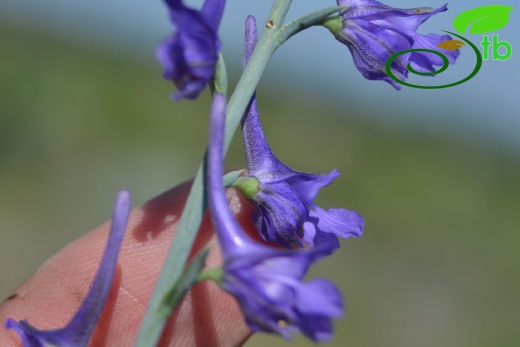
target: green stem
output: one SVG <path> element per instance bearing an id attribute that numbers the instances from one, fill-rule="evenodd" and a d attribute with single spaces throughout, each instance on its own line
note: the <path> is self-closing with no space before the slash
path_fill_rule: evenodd
<path id="1" fill-rule="evenodd" d="M 181 275 L 200 225 L 207 203 L 205 188 L 206 172 L 206 153 L 198 170 L 189 195 L 174 238 L 169 250 L 153 293 L 144 316 L 142 324 L 135 343 L 135 347 L 147 347 L 157 345 L 165 325 L 174 307 L 169 307 L 165 310 L 164 303 L 166 298 Z M 270 58 L 280 44 L 275 38 L 276 34 L 282 26 L 291 4 L 293 0 L 275 0 L 264 29 L 247 67 L 241 77 L 227 106 L 227 116 L 225 133 L 224 154 L 228 150 L 230 143 L 265 68 Z"/>
<path id="2" fill-rule="evenodd" d="M 346 8 L 343 6 L 336 6 L 332 7 L 316 11 L 303 16 L 292 21 L 285 25 L 277 34 L 277 39 L 280 45 L 296 34 L 304 30 L 316 25 L 324 26 L 336 35 L 342 27 L 340 15 L 329 17 L 329 16 Z M 334 28 L 330 27 L 331 23 L 335 24 Z M 338 30 L 335 32 L 331 31 L 333 30 Z"/>

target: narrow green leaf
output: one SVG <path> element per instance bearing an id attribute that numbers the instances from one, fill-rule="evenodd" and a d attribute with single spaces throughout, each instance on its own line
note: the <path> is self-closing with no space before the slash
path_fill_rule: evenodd
<path id="1" fill-rule="evenodd" d="M 209 251 L 208 247 L 198 253 L 189 264 L 173 287 L 166 294 L 161 302 L 160 311 L 165 317 L 169 317 L 173 309 L 182 299 L 188 291 L 198 280 L 204 266 Z"/>
<path id="2" fill-rule="evenodd" d="M 513 7 L 504 5 L 489 5 L 475 8 L 461 13 L 454 19 L 453 24 L 456 30 L 464 35 L 469 27 L 469 34 L 483 34 L 501 29 L 507 24 L 510 18 L 509 12 L 513 9 Z"/>

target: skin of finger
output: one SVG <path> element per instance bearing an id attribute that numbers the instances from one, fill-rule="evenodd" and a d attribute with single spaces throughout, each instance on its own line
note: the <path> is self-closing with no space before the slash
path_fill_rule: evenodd
<path id="1" fill-rule="evenodd" d="M 132 211 L 119 256 L 111 291 L 90 342 L 90 346 L 132 346 L 167 252 L 169 248 L 192 182 L 186 182 L 161 195 Z M 27 319 L 30 324 L 40 329 L 53 329 L 65 326 L 84 299 L 98 267 L 108 234 L 110 223 L 106 223 L 67 246 L 47 261 L 0 305 L 0 346 L 21 346 L 21 340 L 12 329 L 4 329 L 3 324 L 8 317 L 18 320 Z M 170 318 L 160 341 L 159 346 L 239 346 L 251 335 L 235 300 L 211 282 L 205 281 L 194 286 Z M 211 249 L 207 262 L 209 267 L 221 264 L 221 257 L 208 213 L 206 212 L 190 256 L 209 244 Z M 242 226 L 250 235 L 256 235 L 251 218 L 252 208 L 235 189 L 228 189 L 228 196 L 231 208 Z"/>

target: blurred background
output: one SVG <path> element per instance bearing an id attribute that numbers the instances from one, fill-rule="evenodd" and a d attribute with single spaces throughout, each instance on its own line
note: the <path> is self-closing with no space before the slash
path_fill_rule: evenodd
<path id="1" fill-rule="evenodd" d="M 338 167 L 343 175 L 320 193 L 318 203 L 324 207 L 345 207 L 359 211 L 367 221 L 364 237 L 344 242 L 338 253 L 314 267 L 309 277 L 326 276 L 339 285 L 347 301 L 347 318 L 336 321 L 336 337 L 328 346 L 461 347 L 520 345 L 520 232 L 520 119 L 518 37 L 520 26 L 519 9 L 514 9 L 509 24 L 496 33 L 513 47 L 513 56 L 507 61 L 484 61 L 480 74 L 462 86 L 438 90 L 403 89 L 397 93 L 388 83 L 365 80 L 353 66 L 350 53 L 324 29 L 313 28 L 295 37 L 275 54 L 259 87 L 259 105 L 268 139 L 278 157 L 296 170 L 325 172 Z M 173 103 L 169 98 L 175 87 L 161 78 L 161 69 L 154 57 L 155 46 L 171 32 L 164 5 L 159 1 L 131 0 L 92 0 L 84 2 L 60 0 L 1 0 L 0 15 L 0 301 L 60 248 L 108 219 L 116 192 L 123 187 L 132 190 L 135 206 L 193 176 L 205 147 L 209 99 L 207 91 L 199 101 Z M 254 14 L 262 24 L 270 8 L 261 0 L 229 0 L 220 33 L 232 85 L 238 80 L 245 15 Z M 429 19 L 418 32 L 453 31 L 452 18 L 470 8 L 490 4 L 480 0 L 470 2 L 457 1 L 449 4 L 450 10 Z M 471 72 L 475 59 L 466 47 L 455 65 L 442 75 L 431 79 L 431 84 L 446 84 L 457 80 Z M 286 346 L 283 339 L 258 333 L 245 346 Z M 238 137 L 227 158 L 228 167 L 245 166 Z M 289 20 L 324 5 L 295 1 Z M 398 7 L 441 6 L 443 1 L 393 1 L 385 2 Z M 478 47 L 482 35 L 467 35 Z M 296 346 L 314 345 L 297 336 Z M 420 78 L 410 78 L 412 83 L 429 83 Z M 513 0 L 503 0 L 502 4 L 516 5 Z M 190 1 L 196 7 L 202 1 Z"/>

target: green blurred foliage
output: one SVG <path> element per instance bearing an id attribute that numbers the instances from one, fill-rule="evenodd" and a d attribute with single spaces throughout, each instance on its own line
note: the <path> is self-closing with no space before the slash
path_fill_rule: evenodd
<path id="1" fill-rule="evenodd" d="M 454 347 L 519 346 L 520 277 L 518 273 L 520 234 L 520 160 L 461 138 L 428 136 L 399 126 L 389 129 L 363 120 L 363 110 L 344 110 L 318 95 L 300 95 L 290 91 L 277 90 L 275 81 L 264 81 L 259 91 L 259 105 L 268 139 L 279 158 L 298 170 L 326 172 L 336 167 L 344 173 L 332 186 L 323 190 L 317 201 L 324 207 L 347 207 L 362 212 L 366 222 L 365 236 L 356 240 L 347 240 L 336 254 L 314 267 L 311 276 L 328 276 L 340 287 L 347 301 L 347 318 L 336 322 L 336 337 L 330 346 Z M 162 80 L 160 66 L 133 63 L 84 43 L 61 42 L 42 35 L 0 26 L 0 275 L 0 297 L 5 297 L 46 259 L 66 244 L 109 218 L 112 202 L 118 189 L 125 187 L 133 191 L 134 203 L 138 204 L 193 176 L 205 147 L 209 106 L 207 93 L 200 101 L 174 103 L 168 98 L 174 87 Z M 247 346 L 282 346 L 287 344 L 280 338 L 260 334 L 253 337 Z M 243 161 L 239 140 L 235 139 L 228 160 L 228 167 L 243 167 Z M 297 336 L 296 346 L 314 345 Z"/>

